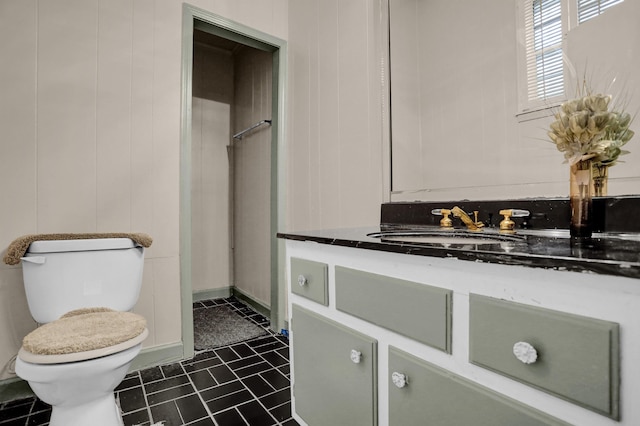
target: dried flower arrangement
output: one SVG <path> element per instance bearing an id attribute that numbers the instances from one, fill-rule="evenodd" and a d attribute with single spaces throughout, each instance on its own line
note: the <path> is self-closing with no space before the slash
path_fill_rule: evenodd
<path id="1" fill-rule="evenodd" d="M 597 165 L 612 166 L 617 162 L 619 156 L 629 152 L 621 149 L 635 134 L 629 127 L 632 121 L 632 116 L 621 108 L 609 109 L 612 99 L 612 95 L 595 94 L 587 93 L 587 94 L 562 104 L 559 111 L 555 115 L 555 121 L 551 123 L 548 135 L 559 151 L 564 153 L 565 159 L 571 166 L 581 161 L 590 160 Z"/>

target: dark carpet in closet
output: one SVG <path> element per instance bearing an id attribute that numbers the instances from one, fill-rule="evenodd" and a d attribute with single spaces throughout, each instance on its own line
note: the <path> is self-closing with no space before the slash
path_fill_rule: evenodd
<path id="1" fill-rule="evenodd" d="M 228 345 L 251 339 L 259 336 L 268 334 L 265 328 L 259 326 L 248 319 L 244 318 L 225 305 L 214 306 L 198 308 L 193 310 L 194 320 L 194 344 L 195 350 L 206 350 Z"/>

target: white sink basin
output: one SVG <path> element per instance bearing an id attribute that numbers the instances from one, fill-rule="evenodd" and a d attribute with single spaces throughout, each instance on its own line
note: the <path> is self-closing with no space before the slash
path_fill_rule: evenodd
<path id="1" fill-rule="evenodd" d="M 367 234 L 369 237 L 378 238 L 382 241 L 405 243 L 432 244 L 451 245 L 473 245 L 496 244 L 508 242 L 525 242 L 525 236 L 506 234 L 483 232 L 470 232 L 462 230 L 417 230 L 415 231 L 385 231 Z"/>

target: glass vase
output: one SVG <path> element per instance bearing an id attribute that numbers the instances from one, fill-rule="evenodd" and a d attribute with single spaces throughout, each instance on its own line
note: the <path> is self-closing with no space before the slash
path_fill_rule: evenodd
<path id="1" fill-rule="evenodd" d="M 588 160 L 580 161 L 570 167 L 570 201 L 571 213 L 570 234 L 573 239 L 580 240 L 585 240 L 590 239 L 592 232 L 592 219 L 593 211 L 591 191 L 593 186 L 592 173 L 592 162 Z"/>
<path id="2" fill-rule="evenodd" d="M 606 196 L 608 195 L 608 172 L 609 166 L 596 162 L 592 163 L 592 180 L 593 184 L 592 188 L 591 195 L 599 197 Z"/>

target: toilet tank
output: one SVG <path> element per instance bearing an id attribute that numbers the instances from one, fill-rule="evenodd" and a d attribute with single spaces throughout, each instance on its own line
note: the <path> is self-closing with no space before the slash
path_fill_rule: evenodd
<path id="1" fill-rule="evenodd" d="M 32 243 L 22 259 L 23 278 L 29 309 L 33 318 L 39 323 L 47 323 L 57 319 L 62 315 L 72 310 L 87 307 L 105 307 L 121 311 L 130 311 L 137 302 L 141 286 L 144 258 L 144 248 L 127 238 L 106 238 L 104 239 L 91 239 L 36 241 Z"/>

